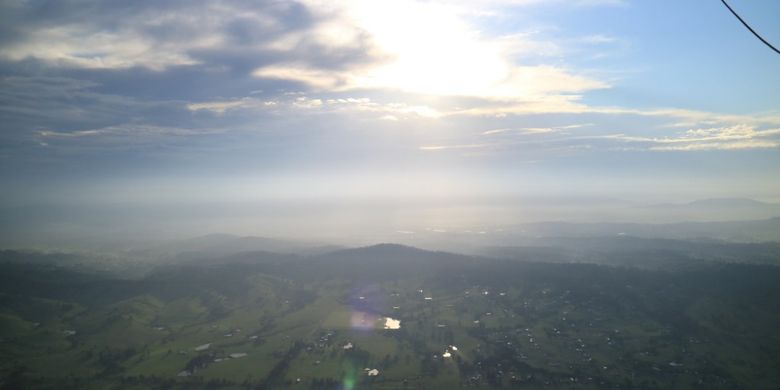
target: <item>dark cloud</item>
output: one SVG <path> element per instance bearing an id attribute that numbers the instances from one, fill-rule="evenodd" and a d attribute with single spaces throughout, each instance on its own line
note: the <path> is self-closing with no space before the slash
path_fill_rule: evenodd
<path id="1" fill-rule="evenodd" d="M 334 46 L 317 38 L 314 29 L 334 15 L 317 15 L 299 2 L 259 1 L 220 1 L 216 0 L 195 2 L 186 1 L 113 1 L 97 2 L 73 0 L 50 1 L 10 2 L 1 7 L 3 33 L 0 48 L 19 47 L 40 41 L 42 31 L 60 29 L 61 38 L 70 39 L 84 38 L 83 46 L 67 48 L 78 56 L 122 55 L 122 44 L 144 44 L 158 56 L 177 54 L 188 56 L 208 67 L 220 66 L 244 71 L 270 63 L 295 61 L 325 68 L 345 66 L 351 63 L 372 60 L 370 43 L 366 36 L 358 34 L 356 41 L 346 45 Z M 99 34 L 105 34 L 132 42 L 117 41 L 112 49 L 119 53 L 101 53 L 105 48 L 89 47 L 89 39 Z M 283 50 L 269 49 L 268 45 L 288 34 L 300 34 L 292 48 Z M 126 58 L 137 66 L 145 66 L 149 59 L 141 58 Z M 26 50 L 22 47 L 16 54 L 28 52 L 34 58 L 41 48 Z M 176 64 L 154 63 L 157 68 Z M 49 42 L 54 46 L 64 42 Z"/>
<path id="2" fill-rule="evenodd" d="M 356 41 L 346 45 L 332 46 L 317 37 L 313 30 L 333 15 L 318 15 L 299 2 L 259 1 L 106 1 L 60 0 L 56 1 L 8 1 L 0 5 L 0 46 L 0 86 L 0 115 L 3 141 L 6 145 L 30 142 L 42 129 L 60 132 L 81 131 L 129 124 L 200 129 L 218 127 L 212 116 L 194 115 L 185 108 L 188 103 L 238 98 L 248 96 L 271 98 L 304 87 L 293 82 L 257 79 L 251 76 L 252 70 L 265 65 L 294 62 L 325 69 L 347 67 L 354 63 L 371 61 L 371 43 L 360 33 Z M 295 34 L 294 45 L 283 50 L 269 45 L 287 34 Z M 81 59 L 90 60 L 93 56 L 116 62 L 107 66 L 87 66 L 73 61 Z M 51 57 L 49 47 L 75 59 Z M 56 30 L 60 40 L 48 42 L 46 32 Z M 189 58 L 189 63 L 166 62 L 166 55 L 174 59 Z M 112 43 L 101 47 L 102 39 L 107 39 Z M 223 122 L 220 127 L 231 126 Z"/>

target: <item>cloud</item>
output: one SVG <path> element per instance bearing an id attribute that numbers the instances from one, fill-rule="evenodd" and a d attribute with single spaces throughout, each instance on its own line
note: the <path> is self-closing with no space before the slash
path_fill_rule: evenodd
<path id="1" fill-rule="evenodd" d="M 521 129 L 522 133 L 525 134 L 542 134 L 553 133 L 557 131 L 557 129 L 550 127 L 538 127 L 534 128 L 525 128 Z"/>
<path id="2" fill-rule="evenodd" d="M 484 7 L 504 7 L 515 6 L 520 7 L 544 4 L 550 5 L 551 4 L 577 7 L 598 6 L 620 6 L 625 5 L 625 0 L 483 0 L 478 3 Z M 469 6 L 474 7 L 475 5 L 473 1 L 463 0 L 451 0 L 447 1 L 440 1 L 440 3 Z"/>
<path id="3" fill-rule="evenodd" d="M 172 107 L 164 102 L 146 103 L 122 95 L 98 93 L 93 90 L 99 85 L 93 81 L 56 76 L 11 76 L 0 78 L 0 118 L 5 124 L 3 136 L 15 137 L 36 129 L 57 127 L 67 129 L 100 126 L 129 120 L 135 116 L 147 115 L 152 111 Z"/>
<path id="4" fill-rule="evenodd" d="M 643 109 L 613 106 L 598 106 L 581 103 L 579 95 L 549 95 L 534 99 L 514 101 L 508 100 L 496 100 L 486 101 L 466 108 L 450 110 L 446 115 L 457 116 L 497 117 L 532 115 L 537 114 L 578 114 L 582 115 L 593 114 L 608 116 L 631 116 L 661 118 L 667 120 L 666 127 L 677 128 L 686 128 L 708 126 L 717 126 L 747 124 L 755 126 L 768 125 L 775 126 L 780 125 L 780 114 L 774 112 L 750 114 L 731 114 L 679 108 L 651 108 Z"/>
<path id="5" fill-rule="evenodd" d="M 762 140 L 746 140 L 748 141 L 726 142 L 702 142 L 688 143 L 680 145 L 672 145 L 656 146 L 650 147 L 650 150 L 659 151 L 699 151 L 722 150 L 733 150 L 756 149 L 768 149 L 780 147 L 780 142 L 776 141 Z"/>
<path id="6" fill-rule="evenodd" d="M 314 69 L 295 64 L 284 64 L 282 65 L 273 65 L 256 69 L 252 73 L 253 76 L 261 78 L 268 78 L 294 81 L 308 86 L 317 90 L 332 91 L 338 91 L 354 89 L 355 80 L 351 80 L 354 76 L 348 72 L 341 72 L 330 70 Z"/>
<path id="7" fill-rule="evenodd" d="M 380 103 L 368 98 L 341 97 L 337 98 L 319 98 L 293 94 L 288 96 L 267 100 L 252 98 L 243 98 L 235 100 L 192 103 L 186 106 L 191 111 L 206 111 L 221 115 L 232 110 L 244 110 L 255 113 L 266 112 L 285 112 L 293 114 L 300 114 L 302 110 L 310 112 L 347 113 L 362 112 L 375 113 L 379 119 L 396 121 L 402 118 L 412 117 L 417 118 L 440 118 L 443 114 L 434 108 L 424 105 L 418 105 L 396 102 Z"/>
<path id="8" fill-rule="evenodd" d="M 599 44 L 607 44 L 616 42 L 618 39 L 614 37 L 606 35 L 600 34 L 592 34 L 594 35 L 589 35 L 581 37 L 581 38 L 577 40 L 581 43 L 592 44 L 598 45 Z"/>
<path id="9" fill-rule="evenodd" d="M 584 124 L 576 124 L 560 126 L 544 127 L 535 127 L 513 128 L 503 128 L 488 130 L 481 133 L 484 136 L 491 136 L 499 134 L 513 133 L 518 134 L 525 135 L 544 134 L 559 133 L 566 130 L 580 128 L 594 125 L 589 123 Z"/>
<path id="10" fill-rule="evenodd" d="M 459 144 L 457 145 L 436 145 L 420 146 L 418 150 L 427 151 L 436 151 L 458 149 L 479 149 L 489 147 L 494 145 L 490 144 Z"/>
<path id="11" fill-rule="evenodd" d="M 0 40 L 0 60 L 15 62 L 32 61 L 66 72 L 81 70 L 80 76 L 116 79 L 118 73 L 167 87 L 150 87 L 155 93 L 171 95 L 181 88 L 181 99 L 211 91 L 218 94 L 223 90 L 234 96 L 242 78 L 253 76 L 256 80 L 245 84 L 264 83 L 275 86 L 267 91 L 300 89 L 311 93 L 401 92 L 424 96 L 476 98 L 471 106 L 457 108 L 462 113 L 479 113 L 498 102 L 511 102 L 523 106 L 526 112 L 572 111 L 582 93 L 610 86 L 603 81 L 575 72 L 560 65 L 524 64 L 522 59 L 544 47 L 556 50 L 553 42 L 536 40 L 533 34 L 515 33 L 496 35 L 480 30 L 459 2 L 402 0 L 391 2 L 359 1 L 234 1 L 207 0 L 195 6 L 188 2 L 98 2 L 86 7 L 74 0 L 63 0 L 55 6 L 29 2 L 9 2 L 2 5 L 3 22 L 13 39 Z M 185 105 L 189 111 L 210 111 L 225 114 L 255 103 L 232 100 L 208 107 L 202 102 L 190 102 Z M 403 109 L 422 117 L 438 117 L 452 114 L 452 108 L 407 104 Z M 534 2 L 498 2 L 469 7 L 524 6 Z M 190 71 L 190 82 L 167 77 Z M 121 86 L 125 91 L 137 89 L 126 81 Z M 183 84 L 203 84 L 199 90 Z"/>
<path id="12" fill-rule="evenodd" d="M 642 109 L 614 106 L 594 106 L 583 98 L 594 90 L 610 88 L 612 83 L 576 67 L 566 57 L 575 43 L 584 50 L 606 50 L 625 38 L 596 32 L 553 36 L 520 27 L 497 31 L 483 27 L 501 16 L 505 7 L 569 7 L 622 5 L 620 1 L 454 1 L 367 1 L 361 0 L 241 1 L 206 0 L 195 6 L 189 1 L 87 2 L 64 0 L 54 3 L 9 1 L 0 4 L 0 71 L 0 118 L 4 122 L 2 138 L 6 145 L 45 143 L 50 146 L 85 144 L 110 148 L 124 142 L 152 146 L 157 139 L 190 146 L 186 139 L 219 133 L 259 134 L 274 140 L 286 131 L 297 134 L 285 147 L 294 148 L 310 141 L 312 149 L 323 148 L 317 130 L 327 127 L 329 132 L 352 135 L 353 128 L 366 126 L 398 129 L 407 144 L 424 151 L 470 149 L 511 150 L 515 148 L 572 148 L 576 142 L 601 139 L 594 147 L 630 146 L 646 150 L 690 150 L 776 147 L 777 137 L 765 131 L 780 124 L 780 114 L 735 115 L 674 108 Z M 437 136 L 428 138 L 408 129 L 419 125 Z M 613 121 L 630 126 L 630 135 L 609 136 L 623 131 Z M 268 125 L 279 118 L 296 126 Z M 585 130 L 583 125 L 560 126 L 571 122 L 593 123 Z M 379 142 L 366 137 L 362 142 Z"/>
<path id="13" fill-rule="evenodd" d="M 196 3 L 179 1 L 165 2 L 94 2 L 87 4 L 73 0 L 55 2 L 4 2 L 0 8 L 7 31 L 13 38 L 0 43 L 0 58 L 13 61 L 32 59 L 43 61 L 52 66 L 95 69 L 125 69 L 140 67 L 161 71 L 172 67 L 201 65 L 251 68 L 292 58 L 327 68 L 363 60 L 370 52 L 359 31 L 346 38 L 343 31 L 328 33 L 328 15 L 316 14 L 302 3 L 294 1 L 232 1 L 208 0 Z"/>
<path id="14" fill-rule="evenodd" d="M 276 105 L 276 102 L 270 101 L 260 101 L 256 99 L 246 98 L 227 101 L 215 101 L 187 104 L 187 109 L 194 112 L 201 111 L 207 111 L 219 114 L 224 114 L 229 111 L 239 109 L 243 109 L 255 107 L 267 107 Z"/>
<path id="15" fill-rule="evenodd" d="M 498 129 L 493 129 L 485 131 L 480 134 L 485 135 L 492 135 L 504 133 L 509 132 L 514 130 L 510 128 L 500 128 Z"/>
<path id="16" fill-rule="evenodd" d="M 750 125 L 742 124 L 712 128 L 696 128 L 679 131 L 647 122 L 643 126 L 631 130 L 633 134 L 609 134 L 610 129 L 605 122 L 531 127 L 507 127 L 475 132 L 462 132 L 456 137 L 451 137 L 449 144 L 442 140 L 417 148 L 421 151 L 453 151 L 475 149 L 481 150 L 479 157 L 491 159 L 505 159 L 520 155 L 542 160 L 558 156 L 587 153 L 594 151 L 607 152 L 623 151 L 670 152 L 731 151 L 759 149 L 771 149 L 780 147 L 780 128 L 757 128 Z M 534 118 L 541 123 L 551 120 L 559 120 L 554 117 L 538 117 Z M 528 120 L 528 116 L 516 119 L 521 123 Z M 628 123 L 633 123 L 637 117 L 633 116 Z M 653 136 L 646 135 L 654 133 L 665 135 Z M 491 142 L 484 142 L 488 136 Z"/>
<path id="17" fill-rule="evenodd" d="M 200 130 L 177 128 L 135 124 L 128 124 L 119 126 L 112 126 L 96 129 L 72 131 L 68 132 L 48 130 L 41 130 L 37 132 L 38 136 L 46 138 L 75 138 L 90 137 L 113 136 L 132 136 L 144 134 L 161 135 L 181 135 L 203 134 L 208 132 Z"/>
<path id="18" fill-rule="evenodd" d="M 129 124 L 116 125 L 93 129 L 69 131 L 41 130 L 36 132 L 36 136 L 41 146 L 71 146 L 75 145 L 82 146 L 118 147 L 123 148 L 129 146 L 156 144 L 164 140 L 180 137 L 191 137 L 220 133 L 224 130 L 166 127 L 144 124 Z"/>
<path id="19" fill-rule="evenodd" d="M 712 128 L 691 129 L 673 136 L 660 137 L 629 136 L 622 134 L 605 136 L 600 138 L 610 139 L 630 143 L 644 144 L 645 150 L 662 151 L 697 151 L 720 150 L 760 149 L 777 148 L 780 144 L 780 129 L 770 129 L 758 130 L 750 125 L 740 124 L 735 126 Z"/>
<path id="20" fill-rule="evenodd" d="M 573 72 L 560 66 L 522 64 L 514 58 L 540 46 L 525 34 L 491 36 L 479 30 L 463 17 L 456 6 L 439 2 L 427 2 L 400 0 L 392 2 L 335 2 L 338 13 L 338 24 L 350 37 L 356 30 L 369 43 L 373 60 L 338 69 L 332 69 L 292 59 L 288 62 L 260 66 L 252 72 L 257 77 L 290 80 L 320 91 L 389 90 L 425 95 L 514 100 L 542 99 L 549 95 L 570 94 L 608 87 L 605 82 Z M 309 1 L 312 10 L 321 7 L 323 3 Z"/>

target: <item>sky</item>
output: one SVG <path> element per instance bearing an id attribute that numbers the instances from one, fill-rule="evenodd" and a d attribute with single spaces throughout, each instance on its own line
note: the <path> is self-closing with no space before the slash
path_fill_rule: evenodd
<path id="1" fill-rule="evenodd" d="M 142 207 L 152 221 L 156 211 L 174 205 L 198 208 L 280 201 L 347 202 L 370 199 L 447 201 L 515 197 L 552 198 L 605 198 L 647 202 L 685 202 L 700 198 L 743 197 L 780 202 L 780 57 L 751 35 L 718 1 L 588 0 L 427 0 L 173 1 L 0 0 L 0 207 L 6 232 L 28 217 L 49 223 L 83 208 L 125 208 L 123 217 Z M 731 0 L 732 7 L 770 42 L 780 46 L 780 3 L 773 0 Z M 225 223 L 202 228 L 226 229 Z"/>

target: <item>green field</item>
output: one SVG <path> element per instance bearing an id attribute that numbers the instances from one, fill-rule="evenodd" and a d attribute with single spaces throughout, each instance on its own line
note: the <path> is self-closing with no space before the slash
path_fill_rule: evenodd
<path id="1" fill-rule="evenodd" d="M 385 268 L 388 258 L 367 252 L 365 262 L 340 261 L 269 264 L 260 255 L 254 261 L 161 268 L 141 278 L 119 279 L 44 267 L 6 264 L 0 301 L 0 357 L 3 388 L 289 388 L 485 388 L 500 387 L 561 388 L 661 388 L 678 387 L 723 388 L 743 387 L 770 388 L 780 383 L 777 365 L 780 352 L 779 270 L 773 267 L 741 265 L 709 265 L 688 271 L 662 272 L 590 265 L 506 262 L 468 263 L 468 259 L 433 259 L 423 256 L 410 276 Z M 384 329 L 386 316 L 400 321 L 399 329 Z M 421 253 L 403 250 L 390 256 L 419 257 Z"/>

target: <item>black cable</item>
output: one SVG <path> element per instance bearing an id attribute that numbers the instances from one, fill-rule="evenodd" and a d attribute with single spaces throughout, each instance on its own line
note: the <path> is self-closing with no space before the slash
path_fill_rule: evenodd
<path id="1" fill-rule="evenodd" d="M 763 38 L 746 23 L 728 4 L 725 0 L 720 0 L 736 18 L 754 35 L 766 45 L 780 55 L 780 51 L 772 45 Z"/>

